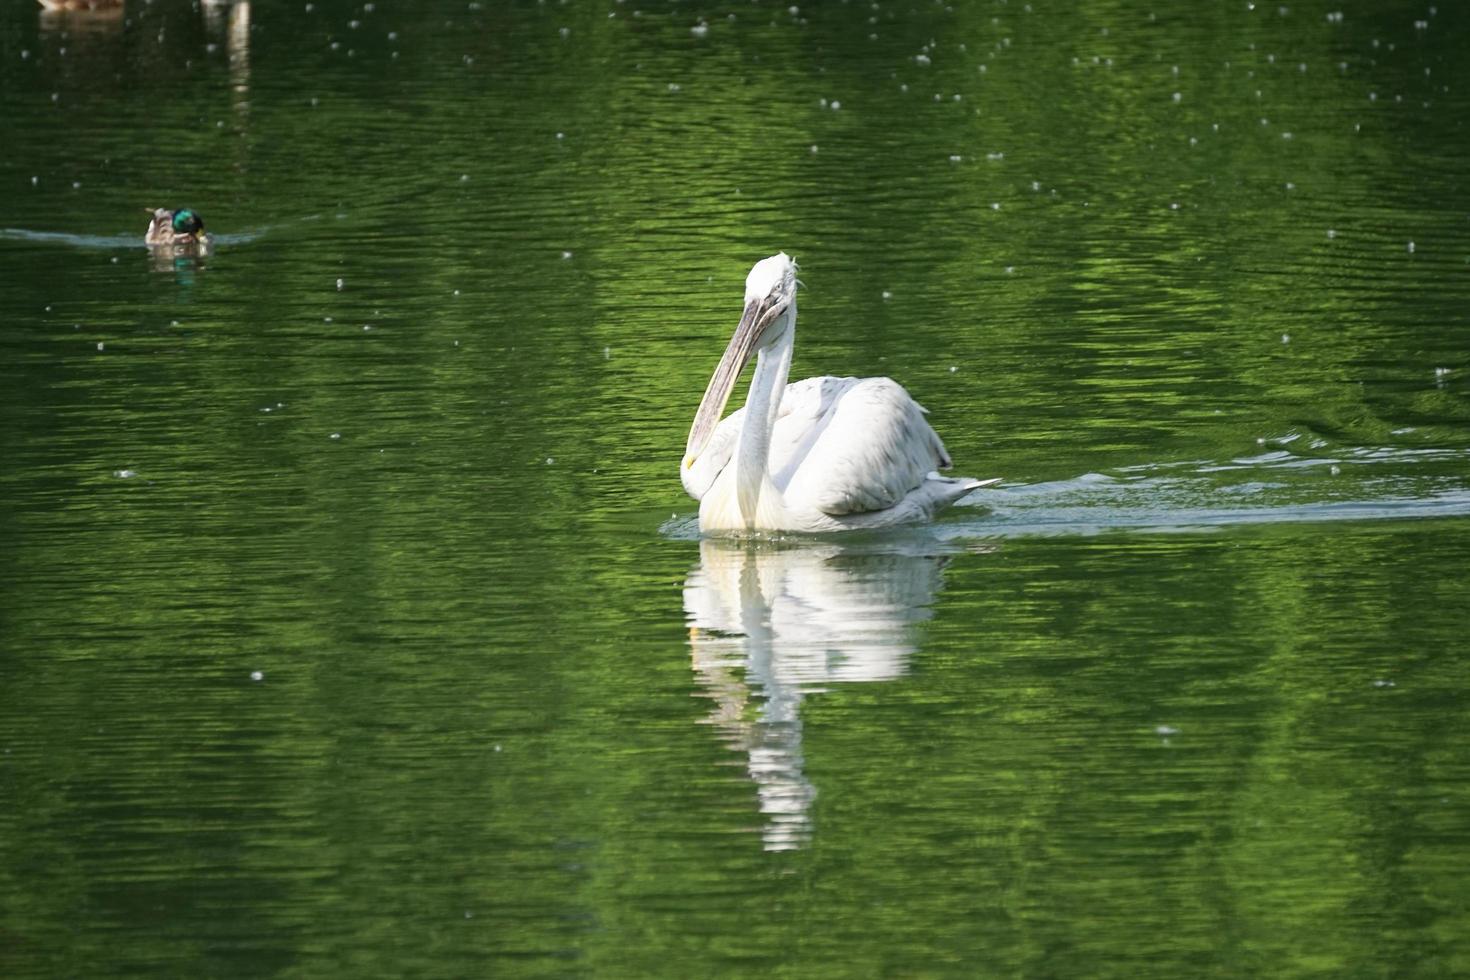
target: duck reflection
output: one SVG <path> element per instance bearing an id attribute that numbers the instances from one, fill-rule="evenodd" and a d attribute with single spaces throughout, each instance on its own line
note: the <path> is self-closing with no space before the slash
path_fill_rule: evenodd
<path id="1" fill-rule="evenodd" d="M 871 546 L 708 539 L 701 542 L 700 561 L 687 577 L 684 594 L 694 673 L 714 706 L 708 718 L 733 750 L 745 753 L 765 819 L 762 836 L 767 850 L 799 849 L 811 836 L 811 804 L 817 791 L 804 772 L 800 710 L 802 699 L 835 683 L 887 681 L 904 675 L 914 648 L 913 626 L 929 617 L 948 557 L 915 545 L 910 552 L 897 542 Z"/>

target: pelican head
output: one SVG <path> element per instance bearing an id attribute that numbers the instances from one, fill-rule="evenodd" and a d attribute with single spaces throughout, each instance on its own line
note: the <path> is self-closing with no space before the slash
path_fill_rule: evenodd
<path id="1" fill-rule="evenodd" d="M 791 257 L 782 252 L 757 262 L 747 276 L 744 309 L 741 319 L 707 387 L 690 431 L 683 460 L 684 470 L 692 467 L 708 444 L 740 375 L 753 356 L 789 336 L 794 327 L 796 316 L 797 265 Z"/>
<path id="2" fill-rule="evenodd" d="M 753 301 L 782 306 L 794 304 L 797 282 L 796 273 L 798 268 L 796 262 L 783 251 L 754 264 L 746 279 L 745 302 L 747 310 Z"/>

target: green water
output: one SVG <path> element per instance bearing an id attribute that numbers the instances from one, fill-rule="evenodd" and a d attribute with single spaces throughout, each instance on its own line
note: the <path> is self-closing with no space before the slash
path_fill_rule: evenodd
<path id="1" fill-rule="evenodd" d="M 1051 977 L 1448 977 L 1470 965 L 1470 57 L 1470 17 L 1456 5 L 1391 4 L 809 3 L 245 3 L 205 10 L 161 0 L 114 18 L 53 18 L 17 1 L 0 16 L 0 950 L 4 976 Z M 739 313 L 744 272 L 779 248 L 797 256 L 805 285 L 794 374 L 891 374 L 927 406 L 962 475 L 1004 478 L 930 527 L 850 540 L 702 542 L 676 472 L 694 407 Z M 210 258 L 153 258 L 141 245 L 146 206 L 193 206 L 221 241 Z"/>

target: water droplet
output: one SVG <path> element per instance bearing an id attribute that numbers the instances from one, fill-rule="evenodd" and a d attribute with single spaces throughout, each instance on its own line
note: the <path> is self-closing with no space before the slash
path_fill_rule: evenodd
<path id="1" fill-rule="evenodd" d="M 335 281 L 336 290 L 340 291 L 344 289 L 345 282 L 343 278 L 337 278 Z"/>
<path id="2" fill-rule="evenodd" d="M 130 469 L 125 468 L 114 471 L 113 476 L 120 479 L 128 479 L 136 476 L 136 472 Z"/>
<path id="3" fill-rule="evenodd" d="M 332 432 L 329 437 L 332 440 L 341 440 L 341 432 Z"/>
<path id="4" fill-rule="evenodd" d="M 259 682 L 264 680 L 264 673 L 259 670 L 251 671 L 250 678 L 253 682 Z"/>

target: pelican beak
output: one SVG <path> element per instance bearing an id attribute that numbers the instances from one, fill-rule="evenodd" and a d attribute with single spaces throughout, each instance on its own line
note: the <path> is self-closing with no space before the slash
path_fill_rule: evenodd
<path id="1" fill-rule="evenodd" d="M 721 418 L 729 398 L 742 371 L 756 350 L 765 331 L 785 311 L 787 304 L 781 295 L 775 293 L 764 298 L 752 300 L 746 305 L 741 320 L 709 382 L 690 430 L 683 462 L 685 468 L 691 467 L 706 446 Z"/>

